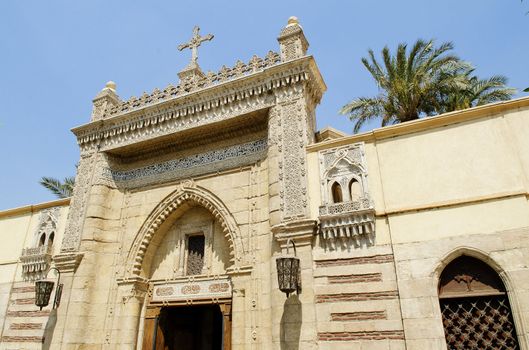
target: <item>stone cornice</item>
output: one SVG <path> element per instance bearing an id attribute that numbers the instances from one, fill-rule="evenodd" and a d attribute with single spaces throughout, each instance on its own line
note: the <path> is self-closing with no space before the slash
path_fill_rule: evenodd
<path id="1" fill-rule="evenodd" d="M 529 107 L 529 97 L 522 97 L 522 98 L 499 102 L 457 111 L 447 113 L 436 116 L 424 118 L 395 125 L 374 129 L 371 131 L 343 137 L 310 145 L 306 148 L 308 152 L 316 152 L 322 150 L 346 145 L 358 142 L 372 142 L 393 137 L 420 132 L 458 123 L 489 117 L 517 109 Z"/>
<path id="2" fill-rule="evenodd" d="M 65 198 L 47 202 L 15 208 L 9 209 L 4 210 L 0 211 L 0 218 L 13 216 L 36 212 L 45 209 L 55 207 L 64 206 L 68 206 L 70 203 L 70 198 Z"/>
<path id="3" fill-rule="evenodd" d="M 82 150 L 97 148 L 104 151 L 164 135 L 230 118 L 250 111 L 273 105 L 268 92 L 304 82 L 308 92 L 315 103 L 319 102 L 326 87 L 312 56 L 307 56 L 270 66 L 259 72 L 254 73 L 222 83 L 201 89 L 167 100 L 142 107 L 126 113 L 87 124 L 72 129 Z"/>

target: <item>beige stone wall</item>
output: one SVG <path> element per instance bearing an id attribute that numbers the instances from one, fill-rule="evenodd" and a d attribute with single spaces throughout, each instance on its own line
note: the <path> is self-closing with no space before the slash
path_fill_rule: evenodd
<path id="1" fill-rule="evenodd" d="M 38 245 L 38 230 L 39 222 L 42 212 L 52 208 L 58 208 L 58 220 L 55 233 L 55 242 L 53 251 L 58 253 L 68 213 L 67 201 L 62 200 L 0 212 L 0 262 L 0 325 L 1 333 L 0 349 L 21 348 L 37 348 L 42 346 L 42 338 L 45 326 L 49 319 L 50 306 L 44 309 L 42 315 L 29 316 L 38 309 L 34 304 L 33 281 L 26 281 L 22 273 L 22 267 L 20 259 L 23 248 L 32 248 Z"/>
<path id="2" fill-rule="evenodd" d="M 443 269 L 451 260 L 463 254 L 474 256 L 486 262 L 499 273 L 507 288 L 521 347 L 528 348 L 528 313 L 529 249 L 528 161 L 529 157 L 529 109 L 523 104 L 521 108 L 484 110 L 444 116 L 377 130 L 369 134 L 355 136 L 309 148 L 311 212 L 316 216 L 321 197 L 317 174 L 317 151 L 356 142 L 364 142 L 369 175 L 369 192 L 374 201 L 377 216 L 376 229 L 376 243 L 372 246 L 350 247 L 328 252 L 321 248 L 315 248 L 315 274 L 320 286 L 318 292 L 332 299 L 340 295 L 341 300 L 327 301 L 320 306 L 316 298 L 319 332 L 335 332 L 320 344 L 325 348 L 361 348 L 362 340 L 345 343 L 331 336 L 344 338 L 360 330 L 364 332 L 379 330 L 388 325 L 386 319 L 370 320 L 365 319 L 383 317 L 373 311 L 385 311 L 384 318 L 394 317 L 397 321 L 390 328 L 402 330 L 407 349 L 446 349 L 437 290 L 438 279 Z M 359 298 L 359 291 L 366 290 L 373 291 L 395 289 L 399 295 L 391 301 L 368 301 L 348 302 L 343 298 Z M 392 257 L 386 265 L 378 261 L 358 260 L 362 256 L 379 256 L 381 249 L 386 249 L 385 254 Z M 397 345 L 397 340 L 383 346 L 383 341 L 377 341 L 382 349 Z M 341 284 L 332 285 L 333 278 Z M 357 313 L 368 310 L 369 315 Z"/>

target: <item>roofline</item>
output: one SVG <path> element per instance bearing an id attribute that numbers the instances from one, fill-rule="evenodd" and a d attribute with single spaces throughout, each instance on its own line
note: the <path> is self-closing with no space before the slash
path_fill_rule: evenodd
<path id="1" fill-rule="evenodd" d="M 90 121 L 70 129 L 73 134 L 77 137 L 79 132 L 83 132 L 92 129 L 96 130 L 102 128 L 108 124 L 115 125 L 115 123 L 126 122 L 135 116 L 143 116 L 150 111 L 180 103 L 184 103 L 190 100 L 197 100 L 209 94 L 213 94 L 217 91 L 224 92 L 231 89 L 233 85 L 243 82 L 252 82 L 250 81 L 260 82 L 263 76 L 267 75 L 271 76 L 283 70 L 287 70 L 300 64 L 307 64 L 314 74 L 316 84 L 321 87 L 321 98 L 328 88 L 316 63 L 313 55 L 306 55 L 298 58 L 278 63 L 274 65 L 264 68 L 263 70 L 229 79 L 220 83 L 208 86 L 175 96 L 171 98 L 146 105 L 95 121 Z"/>
<path id="2" fill-rule="evenodd" d="M 8 217 L 18 215 L 29 213 L 34 213 L 34 212 L 53 207 L 66 206 L 70 204 L 71 197 L 67 198 L 61 199 L 41 203 L 24 206 L 10 209 L 2 210 L 0 212 L 0 218 Z"/>
<path id="3" fill-rule="evenodd" d="M 457 111 L 450 112 L 435 116 L 423 118 L 407 122 L 380 128 L 376 128 L 370 131 L 323 142 L 314 144 L 307 146 L 307 152 L 315 152 L 321 150 L 345 145 L 357 142 L 371 142 L 388 138 L 425 131 L 445 126 L 473 120 L 487 117 L 507 111 L 513 110 L 519 108 L 529 107 L 529 96 L 520 98 L 498 102 Z"/>

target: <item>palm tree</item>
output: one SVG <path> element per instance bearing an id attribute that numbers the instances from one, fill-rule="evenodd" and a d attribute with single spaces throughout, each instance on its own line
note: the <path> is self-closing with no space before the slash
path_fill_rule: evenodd
<path id="1" fill-rule="evenodd" d="M 418 119 L 422 115 L 434 115 L 438 107 L 438 91 L 465 83 L 458 74 L 452 74 L 464 69 L 468 64 L 461 61 L 457 56 L 447 53 L 453 49 L 453 44 L 448 41 L 435 48 L 433 40 L 427 41 L 418 39 L 409 52 L 405 43 L 398 44 L 396 56 L 392 56 L 387 45 L 382 51 L 383 66 L 376 59 L 373 50 L 369 50 L 369 58 L 362 58 L 362 62 L 378 84 L 380 92 L 376 97 L 362 97 L 352 101 L 343 107 L 339 113 L 348 114 L 351 120 L 356 121 L 353 132 L 357 132 L 366 121 L 376 118 L 382 118 L 382 126 Z"/>
<path id="2" fill-rule="evenodd" d="M 382 51 L 383 66 L 376 59 L 373 51 L 369 49 L 369 58 L 362 58 L 362 62 L 378 84 L 380 92 L 376 97 L 362 97 L 354 100 L 343 107 L 339 113 L 349 116 L 351 120 L 355 121 L 354 132 L 358 132 L 360 128 L 366 121 L 377 118 L 381 118 L 381 126 L 389 125 L 417 119 L 423 116 L 427 116 L 502 100 L 510 99 L 516 91 L 506 87 L 506 78 L 502 76 L 494 76 L 489 79 L 482 80 L 472 75 L 474 68 L 468 63 L 449 53 L 453 48 L 453 44 L 449 42 L 443 43 L 438 47 L 434 47 L 434 41 L 417 40 L 409 52 L 406 44 L 398 44 L 396 55 L 392 56 L 387 46 Z"/>
<path id="3" fill-rule="evenodd" d="M 73 190 L 75 181 L 75 177 L 66 177 L 62 182 L 56 178 L 46 177 L 42 177 L 39 183 L 50 191 L 59 198 L 67 198 L 73 196 Z"/>
<path id="4" fill-rule="evenodd" d="M 449 112 L 457 110 L 469 108 L 489 103 L 508 100 L 516 93 L 516 89 L 510 88 L 506 86 L 507 82 L 507 77 L 500 75 L 496 75 L 486 79 L 481 79 L 472 74 L 475 69 L 467 69 L 463 74 L 468 84 L 440 92 L 441 108 L 437 111 L 440 113 Z"/>

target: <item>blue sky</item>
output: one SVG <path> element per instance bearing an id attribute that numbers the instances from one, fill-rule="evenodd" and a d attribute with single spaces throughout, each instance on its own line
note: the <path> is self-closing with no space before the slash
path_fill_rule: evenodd
<path id="1" fill-rule="evenodd" d="M 377 94 L 376 86 L 359 61 L 370 47 L 377 52 L 386 44 L 393 48 L 400 42 L 413 42 L 418 38 L 435 38 L 439 41 L 454 41 L 456 54 L 476 65 L 478 76 L 485 77 L 495 74 L 507 75 L 510 85 L 521 90 L 529 85 L 529 1 L 510 0 L 378 1 L 219 1 L 32 1 L 4 0 L 0 4 L 0 210 L 55 199 L 37 183 L 41 176 L 63 177 L 74 174 L 79 154 L 71 128 L 89 121 L 92 99 L 108 80 L 116 81 L 118 94 L 125 99 L 177 82 L 177 74 L 188 62 L 191 53 L 177 51 L 177 45 L 188 40 L 194 25 L 200 25 L 202 34 L 212 33 L 216 38 L 199 49 L 199 63 L 204 70 L 217 70 L 223 65 L 231 66 L 239 59 L 246 61 L 254 54 L 263 56 L 270 50 L 278 50 L 276 37 L 290 15 L 298 16 L 310 45 L 309 52 L 314 55 L 329 89 L 317 111 L 318 127 L 329 125 L 347 132 L 352 131 L 352 122 L 337 113 L 341 106 L 355 97 Z M 364 130 L 376 127 L 377 123 L 365 126 Z"/>

